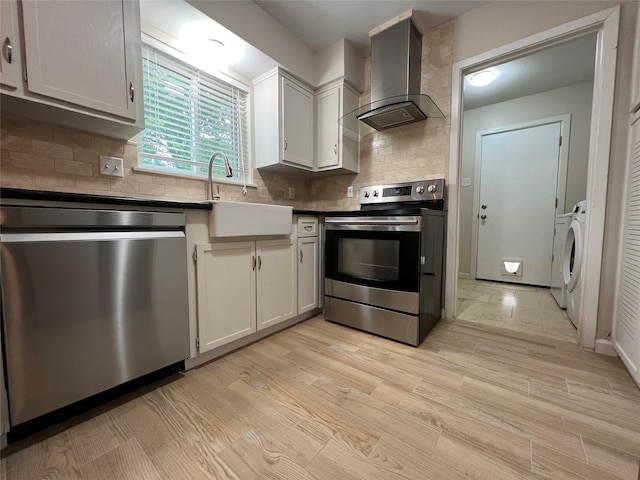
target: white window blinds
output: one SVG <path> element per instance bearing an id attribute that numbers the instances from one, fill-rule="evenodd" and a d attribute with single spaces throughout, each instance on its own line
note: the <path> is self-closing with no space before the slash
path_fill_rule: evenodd
<path id="1" fill-rule="evenodd" d="M 206 178 L 209 160 L 213 152 L 222 151 L 228 156 L 234 177 L 228 180 L 246 184 L 251 182 L 248 148 L 248 92 L 189 66 L 150 46 L 143 44 L 143 71 L 144 85 L 145 127 L 139 142 L 139 164 L 142 168 L 177 174 Z M 214 177 L 226 177 L 222 157 L 215 160 L 212 172 Z"/>

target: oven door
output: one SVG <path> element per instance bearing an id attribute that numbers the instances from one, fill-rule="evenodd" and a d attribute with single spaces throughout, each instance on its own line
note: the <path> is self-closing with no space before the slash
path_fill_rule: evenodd
<path id="1" fill-rule="evenodd" d="M 371 217 L 329 217 L 325 219 L 326 230 L 325 235 L 325 276 L 328 280 L 378 289 L 411 292 L 420 292 L 420 236 L 421 220 L 420 216 L 409 216 L 387 217 L 369 216 Z"/>

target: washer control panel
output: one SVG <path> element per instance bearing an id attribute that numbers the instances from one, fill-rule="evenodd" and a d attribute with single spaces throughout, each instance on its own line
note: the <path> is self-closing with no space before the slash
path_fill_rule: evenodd
<path id="1" fill-rule="evenodd" d="M 388 185 L 381 185 L 360 187 L 359 204 L 385 203 L 419 201 L 442 200 L 444 196 L 445 183 L 444 178 L 433 179 Z"/>

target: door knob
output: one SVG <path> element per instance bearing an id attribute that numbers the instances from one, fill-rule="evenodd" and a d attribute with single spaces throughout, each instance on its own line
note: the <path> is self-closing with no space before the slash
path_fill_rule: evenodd
<path id="1" fill-rule="evenodd" d="M 487 217 L 487 215 L 484 215 L 484 214 L 479 217 L 483 220 L 485 220 Z"/>

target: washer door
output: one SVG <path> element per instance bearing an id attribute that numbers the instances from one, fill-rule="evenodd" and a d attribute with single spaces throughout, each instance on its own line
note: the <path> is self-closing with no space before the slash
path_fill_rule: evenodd
<path id="1" fill-rule="evenodd" d="M 563 280 L 568 292 L 572 292 L 577 284 L 581 271 L 583 252 L 583 238 L 582 224 L 573 218 L 568 230 L 564 245 L 564 250 L 562 270 Z"/>

